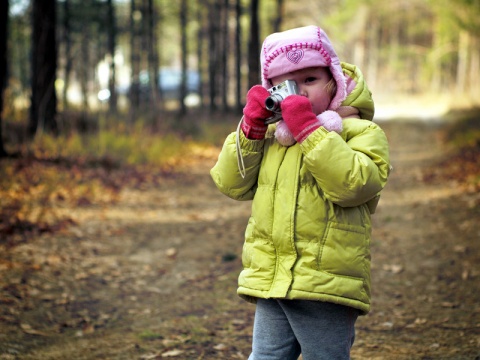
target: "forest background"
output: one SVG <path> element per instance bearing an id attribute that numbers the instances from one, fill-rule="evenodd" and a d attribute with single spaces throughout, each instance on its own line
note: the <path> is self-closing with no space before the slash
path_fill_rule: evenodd
<path id="1" fill-rule="evenodd" d="M 327 31 L 341 59 L 359 66 L 363 71 L 375 98 L 377 118 L 401 117 L 432 118 L 444 117 L 452 109 L 477 107 L 480 102 L 480 0 L 394 0 L 337 0 L 299 1 L 279 0 L 182 0 L 173 2 L 164 0 L 9 0 L 0 2 L 0 86 L 0 157 L 10 159 L 2 162 L 0 189 L 2 193 L 0 234 L 7 235 L 38 229 L 50 230 L 65 221 L 55 214 L 55 193 L 62 187 L 80 188 L 75 197 L 78 202 L 94 202 L 105 183 L 95 190 L 96 181 L 83 182 L 73 175 L 68 183 L 54 171 L 39 168 L 35 179 L 19 170 L 18 159 L 109 167 L 131 166 L 137 172 L 147 168 L 165 172 L 211 146 L 219 146 L 226 134 L 236 127 L 248 88 L 259 82 L 259 53 L 262 39 L 270 33 L 308 24 L 318 24 Z M 458 141 L 461 146 L 479 147 L 478 118 L 476 114 Z"/>
<path id="2" fill-rule="evenodd" d="M 259 53 L 262 39 L 271 32 L 311 24 L 324 27 L 342 60 L 360 66 L 376 101 L 376 120 L 389 137 L 394 170 L 380 202 L 372 245 L 374 300 L 373 312 L 359 320 L 359 336 L 353 351 L 355 359 L 441 359 L 480 358 L 479 258 L 480 160 L 480 0 L 177 0 L 0 0 L 0 359 L 157 359 L 174 356 L 184 359 L 244 359 L 249 352 L 254 308 L 246 306 L 235 294 L 244 229 L 250 213 L 249 202 L 236 203 L 219 193 L 207 172 L 215 162 L 226 135 L 237 127 L 248 88 L 259 82 Z"/>

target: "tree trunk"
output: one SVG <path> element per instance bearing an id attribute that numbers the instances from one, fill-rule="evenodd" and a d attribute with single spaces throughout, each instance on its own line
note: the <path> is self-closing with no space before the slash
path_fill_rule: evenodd
<path id="1" fill-rule="evenodd" d="M 57 133 L 56 114 L 57 100 L 55 90 L 55 85 L 57 62 L 57 52 L 55 36 L 56 24 L 56 0 L 33 0 L 33 10 L 32 14 L 33 18 L 32 43 L 32 81 L 31 85 L 32 89 L 31 100 L 29 129 L 29 135 L 32 136 L 45 130 L 53 133 Z"/>
<path id="2" fill-rule="evenodd" d="M 250 9 L 250 19 L 251 17 L 250 25 L 248 53 L 248 65 L 249 69 L 248 80 L 248 87 L 250 88 L 255 85 L 260 83 L 260 71 L 259 63 L 260 55 L 259 24 L 258 14 L 259 0 L 251 0 Z"/>
<path id="3" fill-rule="evenodd" d="M 434 93 L 438 93 L 441 92 L 442 78 L 443 73 L 441 70 L 441 50 L 442 44 L 440 32 L 440 25 L 438 20 L 432 25 L 432 46 L 430 49 L 429 61 L 430 75 L 430 81 L 429 90 Z M 390 66 L 397 64 L 390 62 Z"/>
<path id="4" fill-rule="evenodd" d="M 236 18 L 235 46 L 236 54 L 236 63 L 235 68 L 236 74 L 236 107 L 238 111 L 242 110 L 243 97 L 242 86 L 242 78 L 241 74 L 242 58 L 243 53 L 241 47 L 241 13 L 242 15 L 241 6 L 241 0 L 236 0 L 235 14 Z"/>
<path id="5" fill-rule="evenodd" d="M 480 101 L 479 97 L 480 91 L 480 71 L 479 73 L 480 65 L 480 42 L 478 37 L 473 37 L 472 40 L 470 49 L 471 49 L 470 73 L 469 77 L 470 83 L 470 95 L 475 103 L 479 103 Z"/>
<path id="6" fill-rule="evenodd" d="M 456 90 L 458 94 L 465 94 L 466 85 L 467 77 L 468 55 L 469 49 L 469 41 L 470 37 L 468 32 L 464 30 L 461 30 L 459 35 L 458 50 L 458 57 L 456 79 Z"/>
<path id="7" fill-rule="evenodd" d="M 279 32 L 281 29 L 281 25 L 283 21 L 284 11 L 285 7 L 284 4 L 284 0 L 277 0 L 277 14 L 273 21 L 273 32 Z"/>
<path id="8" fill-rule="evenodd" d="M 88 26 L 85 26 L 82 31 L 81 40 L 81 45 L 82 60 L 80 63 L 80 67 L 79 71 L 80 77 L 80 85 L 82 96 L 82 112 L 85 123 L 87 123 L 87 115 L 89 108 L 88 94 L 88 90 L 90 55 L 89 48 L 90 30 Z"/>
<path id="9" fill-rule="evenodd" d="M 224 112 L 228 111 L 229 75 L 228 66 L 230 49 L 229 48 L 229 30 L 228 26 L 229 20 L 229 0 L 224 0 L 224 4 L 222 14 L 223 14 L 222 21 L 222 29 L 221 34 L 223 39 L 222 44 L 222 50 L 221 54 L 222 62 L 221 69 L 222 67 L 222 94 L 222 107 Z"/>
<path id="10" fill-rule="evenodd" d="M 130 43 L 131 71 L 130 78 L 129 99 L 130 103 L 129 110 L 129 125 L 132 125 L 136 116 L 136 113 L 139 106 L 139 84 L 138 80 L 140 64 L 140 58 L 138 46 L 137 26 L 136 25 L 137 20 L 136 19 L 137 10 L 135 0 L 130 0 Z"/>
<path id="11" fill-rule="evenodd" d="M 209 89 L 210 107 L 210 111 L 216 111 L 217 107 L 216 105 L 217 85 L 216 78 L 217 74 L 218 60 L 218 48 L 217 43 L 218 27 L 217 25 L 219 13 L 218 8 L 218 3 L 215 1 L 211 1 L 209 4 L 210 9 L 209 14 L 209 32 L 208 36 L 209 42 Z"/>
<path id="12" fill-rule="evenodd" d="M 199 1 L 197 9 L 197 21 L 199 25 L 199 30 L 197 34 L 197 54 L 198 64 L 197 69 L 199 74 L 200 80 L 199 94 L 200 100 L 200 105 L 203 109 L 204 101 L 204 94 L 203 87 L 204 89 L 203 83 L 204 85 L 203 76 L 203 72 L 205 61 L 205 57 L 203 49 L 203 45 L 206 31 L 205 30 L 206 23 L 204 13 L 204 5 L 203 1 Z"/>
<path id="13" fill-rule="evenodd" d="M 180 22 L 181 44 L 181 74 L 180 93 L 179 98 L 180 112 L 180 116 L 184 116 L 186 113 L 186 109 L 185 100 L 187 93 L 187 89 L 186 85 L 187 81 L 187 32 L 186 30 L 188 21 L 187 16 L 187 0 L 181 0 L 180 9 Z"/>
<path id="14" fill-rule="evenodd" d="M 113 3 L 113 0 L 107 0 L 107 12 L 108 34 L 108 52 L 110 56 L 109 88 L 110 95 L 109 102 L 109 108 L 111 112 L 116 113 L 117 111 L 116 77 L 115 55 L 116 41 L 116 35 L 117 33 L 115 19 L 115 11 Z"/>
<path id="15" fill-rule="evenodd" d="M 369 16 L 369 8 L 365 5 L 361 4 L 357 11 L 357 16 L 355 16 L 354 23 L 352 27 L 356 29 L 356 36 L 352 39 L 354 43 L 353 46 L 353 52 L 352 56 L 353 60 L 353 63 L 361 69 L 365 68 L 364 67 L 365 49 L 365 33 L 367 26 L 367 20 Z"/>
<path id="16" fill-rule="evenodd" d="M 9 9 L 9 0 L 5 0 L 0 2 L 0 158 L 7 156 L 7 152 L 5 150 L 3 142 L 3 120 L 2 116 L 4 103 L 4 91 L 6 88 L 8 82 L 7 67 L 7 41 L 8 37 Z"/>
<path id="17" fill-rule="evenodd" d="M 152 120 L 156 117 L 159 101 L 161 104 L 161 95 L 159 91 L 159 78 L 158 74 L 159 70 L 159 62 L 158 58 L 157 49 L 155 25 L 156 24 L 155 19 L 157 18 L 156 13 L 156 9 L 153 0 L 148 0 L 148 12 L 147 10 L 148 18 L 148 61 L 150 84 L 150 89 L 152 94 L 151 101 Z"/>
<path id="18" fill-rule="evenodd" d="M 367 32 L 368 40 L 368 53 L 369 55 L 367 59 L 368 65 L 366 71 L 366 76 L 370 88 L 376 88 L 377 73 L 379 64 L 379 54 L 378 52 L 380 40 L 379 37 L 380 26 L 377 18 L 372 17 L 369 22 L 369 27 Z"/>
<path id="19" fill-rule="evenodd" d="M 64 56 L 65 58 L 64 83 L 63 89 L 63 112 L 68 108 L 68 91 L 70 76 L 72 68 L 71 42 L 70 11 L 70 0 L 64 0 L 64 18 L 63 18 L 65 50 Z"/>

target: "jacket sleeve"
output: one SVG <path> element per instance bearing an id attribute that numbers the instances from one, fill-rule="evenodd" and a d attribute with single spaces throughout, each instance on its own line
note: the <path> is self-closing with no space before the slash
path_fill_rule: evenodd
<path id="1" fill-rule="evenodd" d="M 301 145 L 306 165 L 327 198 L 333 202 L 343 207 L 351 207 L 361 205 L 376 197 L 385 185 L 390 171 L 388 142 L 385 133 L 378 125 L 368 120 L 344 119 L 344 130 L 341 135 L 334 132 L 329 132 L 321 127 L 309 136 Z"/>
<path id="2" fill-rule="evenodd" d="M 250 140 L 245 137 L 242 131 L 238 131 L 230 134 L 225 141 L 216 163 L 210 172 L 213 180 L 217 187 L 222 193 L 235 200 L 252 200 L 254 196 L 257 184 L 257 180 L 261 162 L 263 157 L 263 148 L 264 140 Z M 238 133 L 240 137 L 239 142 L 244 165 L 245 165 L 245 177 L 242 177 L 239 168 L 237 154 L 237 148 L 236 139 Z"/>

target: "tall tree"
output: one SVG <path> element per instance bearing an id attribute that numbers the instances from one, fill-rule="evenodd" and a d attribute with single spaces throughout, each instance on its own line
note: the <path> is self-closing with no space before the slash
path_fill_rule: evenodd
<path id="1" fill-rule="evenodd" d="M 248 65 L 249 69 L 248 82 L 248 87 L 250 88 L 254 85 L 259 83 L 260 79 L 260 75 L 259 60 L 260 56 L 259 23 L 258 13 L 259 3 L 260 0 L 251 0 L 250 7 L 250 25 L 248 53 Z"/>
<path id="2" fill-rule="evenodd" d="M 139 36 L 138 25 L 136 24 L 140 21 L 139 14 L 141 18 L 141 12 L 137 8 L 135 0 L 130 0 L 130 46 L 131 68 L 131 74 L 129 98 L 130 100 L 130 124 L 133 124 L 137 109 L 139 106 L 139 83 L 140 61 Z"/>
<path id="3" fill-rule="evenodd" d="M 277 8 L 276 15 L 273 20 L 273 32 L 277 32 L 281 31 L 281 25 L 283 21 L 284 13 L 285 11 L 284 0 L 277 0 Z"/>
<path id="4" fill-rule="evenodd" d="M 203 79 L 203 70 L 205 62 L 205 52 L 203 48 L 204 41 L 207 31 L 205 29 L 207 21 L 205 19 L 205 5 L 203 0 L 199 0 L 196 13 L 197 23 L 199 24 L 199 28 L 197 34 L 197 57 L 198 65 L 197 67 L 200 79 L 200 86 L 199 90 L 200 104 L 203 108 L 204 102 Z"/>
<path id="5" fill-rule="evenodd" d="M 159 61 L 157 49 L 156 22 L 157 17 L 157 13 L 155 5 L 153 0 L 148 0 L 148 9 L 147 13 L 148 21 L 148 62 L 150 85 L 150 90 L 152 94 L 151 101 L 151 111 L 154 117 L 157 112 L 158 102 L 162 100 L 162 95 L 160 91 L 159 82 Z"/>
<path id="6" fill-rule="evenodd" d="M 241 34 L 241 14 L 242 16 L 241 0 L 236 0 L 235 9 L 236 24 L 235 39 L 235 46 L 236 56 L 235 63 L 236 91 L 236 107 L 237 111 L 241 111 L 243 101 L 241 72 L 242 60 L 243 53 L 241 46 L 242 39 Z"/>
<path id="7" fill-rule="evenodd" d="M 4 101 L 4 91 L 6 87 L 8 78 L 7 73 L 7 48 L 8 30 L 9 8 L 9 0 L 5 0 L 0 2 L 0 158 L 7 156 L 7 152 L 5 150 L 3 142 L 2 121 L 2 117 Z"/>
<path id="8" fill-rule="evenodd" d="M 80 46 L 82 57 L 82 61 L 78 64 L 80 68 L 78 70 L 80 77 L 80 85 L 82 96 L 82 104 L 83 118 L 86 122 L 87 114 L 89 109 L 88 92 L 88 85 L 90 78 L 91 61 L 90 46 L 90 41 L 93 30 L 93 28 L 89 25 L 93 25 L 89 22 L 81 31 L 81 42 Z"/>
<path id="9" fill-rule="evenodd" d="M 188 57 L 187 48 L 187 21 L 188 23 L 187 14 L 187 0 L 181 0 L 179 17 L 180 19 L 181 48 L 181 71 L 180 94 L 179 98 L 180 106 L 180 114 L 181 116 L 185 115 L 186 111 L 186 107 L 185 100 L 187 93 L 187 55 Z"/>
<path id="10" fill-rule="evenodd" d="M 110 63 L 109 80 L 109 90 L 110 94 L 109 105 L 110 111 L 117 112 L 117 105 L 116 82 L 115 50 L 116 46 L 116 40 L 117 34 L 115 18 L 115 9 L 113 4 L 113 0 L 107 0 L 107 16 L 108 46 L 108 50 Z"/>
<path id="11" fill-rule="evenodd" d="M 70 0 L 64 0 L 63 7 L 63 13 L 64 49 L 65 68 L 64 73 L 63 100 L 63 110 L 66 110 L 68 107 L 68 98 L 67 94 L 69 86 L 70 81 L 70 76 L 72 68 L 71 42 L 71 23 Z"/>
<path id="12" fill-rule="evenodd" d="M 218 21 L 220 13 L 220 3 L 216 1 L 210 1 L 209 3 L 208 22 L 209 20 L 208 39 L 208 50 L 209 57 L 208 61 L 209 67 L 208 71 L 209 75 L 209 91 L 210 107 L 210 111 L 215 111 L 217 108 L 216 101 L 216 97 L 218 92 L 217 81 L 217 74 L 219 61 L 218 56 L 219 52 L 218 35 L 219 32 Z"/>
<path id="13" fill-rule="evenodd" d="M 224 0 L 223 7 L 222 15 L 221 34 L 223 41 L 222 41 L 221 64 L 222 73 L 221 75 L 222 83 L 221 88 L 222 104 L 222 108 L 224 112 L 228 111 L 228 107 L 229 75 L 228 68 L 229 56 L 230 52 L 229 45 L 230 40 L 229 35 L 229 0 Z"/>
<path id="14" fill-rule="evenodd" d="M 55 34 L 56 26 L 56 0 L 33 0 L 33 4 L 32 21 L 33 25 L 32 36 L 32 86 L 29 126 L 28 127 L 30 137 L 34 135 L 38 132 L 47 131 L 57 133 L 57 128 L 56 117 L 57 99 L 55 91 L 55 86 L 57 63 L 57 51 Z"/>

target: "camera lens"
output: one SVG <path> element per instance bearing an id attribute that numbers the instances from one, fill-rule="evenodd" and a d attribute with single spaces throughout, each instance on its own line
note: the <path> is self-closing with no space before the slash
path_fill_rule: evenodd
<path id="1" fill-rule="evenodd" d="M 265 104 L 266 109 L 270 111 L 276 111 L 280 109 L 280 105 L 281 99 L 277 99 L 279 98 L 275 96 L 271 96 L 266 99 Z"/>

